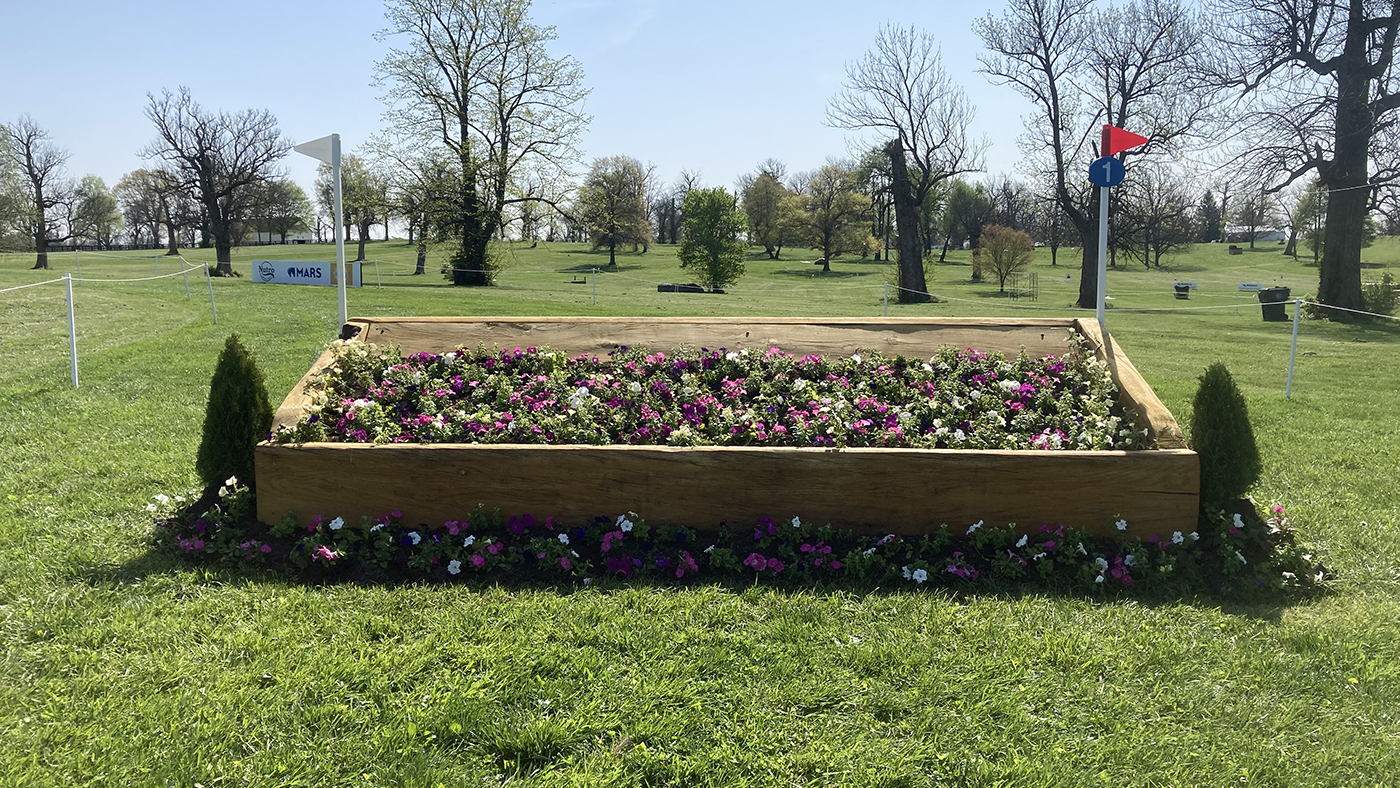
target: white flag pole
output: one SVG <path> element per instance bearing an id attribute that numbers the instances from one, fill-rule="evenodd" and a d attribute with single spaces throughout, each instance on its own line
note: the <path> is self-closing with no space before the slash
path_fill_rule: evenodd
<path id="1" fill-rule="evenodd" d="M 338 289 L 340 326 L 343 327 L 348 321 L 347 292 L 347 278 L 349 274 L 345 261 L 341 171 L 341 144 L 339 134 L 331 134 L 331 162 L 333 173 L 333 193 Z"/>

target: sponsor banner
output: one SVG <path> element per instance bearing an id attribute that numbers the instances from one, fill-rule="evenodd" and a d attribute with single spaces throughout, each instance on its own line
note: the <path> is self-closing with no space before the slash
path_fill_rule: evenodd
<path id="1" fill-rule="evenodd" d="M 1175 288 L 1185 287 L 1191 290 L 1197 289 L 1197 282 L 1193 281 L 1187 282 L 1178 281 L 1173 283 Z"/>
<path id="2" fill-rule="evenodd" d="M 1237 289 L 1239 291 L 1245 291 L 1256 292 L 1263 289 L 1263 285 L 1259 283 L 1239 283 Z"/>
<path id="3" fill-rule="evenodd" d="M 253 260 L 252 265 L 252 278 L 254 282 L 263 283 L 338 286 L 338 280 L 336 276 L 336 266 L 335 262 L 266 260 Z M 361 274 L 361 262 L 346 263 L 350 271 L 350 279 L 346 282 L 347 287 L 360 287 L 362 283 Z"/>

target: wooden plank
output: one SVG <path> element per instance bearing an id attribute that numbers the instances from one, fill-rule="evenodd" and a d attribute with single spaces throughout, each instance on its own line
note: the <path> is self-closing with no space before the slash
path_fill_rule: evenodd
<path id="1" fill-rule="evenodd" d="M 1133 410 L 1138 424 L 1149 429 L 1149 446 L 1162 449 L 1187 449 L 1186 442 L 1175 418 L 1161 401 L 1124 352 L 1120 344 L 1110 336 L 1111 354 L 1105 351 L 1103 338 L 1096 320 L 1076 319 L 1077 330 L 1088 338 L 1095 349 L 1096 358 L 1107 362 L 1114 380 L 1118 386 L 1124 406 Z"/>
<path id="2" fill-rule="evenodd" d="M 575 521 L 634 510 L 652 522 L 715 528 L 719 523 L 748 524 L 761 514 L 783 519 L 794 516 L 864 532 L 925 533 L 945 522 L 958 530 L 979 519 L 996 526 L 1012 521 L 1027 529 L 1062 523 L 1100 535 L 1119 535 L 1110 524 L 1120 516 L 1130 522 L 1129 536 L 1195 530 L 1200 480 L 1196 455 L 1191 451 L 1061 452 L 724 447 L 538 446 L 310 444 L 296 447 L 264 444 L 257 447 L 258 516 L 275 523 L 290 510 L 303 518 L 318 514 L 356 519 L 398 509 L 405 512 L 406 522 L 433 525 L 460 518 L 480 504 L 511 514 L 563 517 Z"/>
<path id="3" fill-rule="evenodd" d="M 440 352 L 462 345 L 507 348 L 543 344 L 571 353 L 604 354 L 622 345 L 636 345 L 659 350 L 685 345 L 730 349 L 780 347 L 790 353 L 848 354 L 864 347 L 912 357 L 928 357 L 944 346 L 1000 352 L 1014 357 L 1024 347 L 1033 357 L 1063 353 L 1073 326 L 1073 319 L 939 319 L 913 318 L 873 319 L 849 318 L 436 318 L 356 318 L 370 324 L 364 341 L 399 345 L 405 353 Z"/>
<path id="4" fill-rule="evenodd" d="M 334 358 L 333 349 L 327 348 L 318 358 L 307 372 L 283 401 L 274 414 L 274 419 L 271 430 L 275 432 L 282 425 L 294 425 L 302 416 L 304 407 L 310 402 L 310 397 L 306 394 L 306 389 L 313 377 L 321 370 L 332 365 Z"/>

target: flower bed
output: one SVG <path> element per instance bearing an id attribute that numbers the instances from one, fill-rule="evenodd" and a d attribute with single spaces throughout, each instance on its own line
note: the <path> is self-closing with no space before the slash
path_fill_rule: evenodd
<path id="1" fill-rule="evenodd" d="M 290 515 L 270 526 L 248 519 L 248 490 L 231 482 L 202 512 L 161 495 L 149 508 L 155 516 L 151 539 L 157 546 L 188 558 L 284 568 L 310 576 L 365 580 L 431 579 L 449 581 L 482 578 L 512 582 L 591 582 L 604 579 L 674 582 L 759 581 L 788 585 L 849 584 L 974 587 L 991 583 L 1110 589 L 1137 585 L 1242 589 L 1310 585 L 1326 574 L 1296 541 L 1281 506 L 1271 506 L 1265 520 L 1246 502 L 1235 512 L 1210 512 L 1191 530 L 1128 537 L 1129 524 L 1121 519 L 1111 527 L 1114 538 L 1097 538 L 1064 526 L 1044 526 L 1029 533 L 977 522 L 964 528 L 941 527 L 925 535 L 862 535 L 793 517 L 702 531 L 682 526 L 650 524 L 635 513 L 573 521 L 527 515 L 506 517 L 480 509 L 433 527 L 408 523 L 400 510 L 350 523 L 333 511 L 303 519 Z"/>
<path id="2" fill-rule="evenodd" d="M 352 321 L 363 339 L 402 347 L 407 364 L 381 362 L 357 339 L 340 359 L 350 367 L 329 375 L 324 397 L 316 383 L 338 357 L 328 350 L 278 410 L 274 428 L 283 436 L 307 442 L 261 443 L 257 449 L 258 518 L 268 523 L 335 510 L 353 520 L 398 508 L 409 523 L 441 523 L 483 504 L 513 517 L 543 510 L 573 520 L 631 508 L 652 521 L 702 529 L 792 510 L 858 533 L 926 534 L 945 524 L 1016 523 L 1025 531 L 1064 524 L 1102 535 L 1121 517 L 1146 534 L 1193 530 L 1200 496 L 1196 455 L 1183 447 L 1174 421 L 1120 350 L 1099 340 L 1095 324 L 1071 320 L 805 319 L 377 318 Z M 605 363 L 620 347 L 697 348 L 680 356 L 625 352 Z M 511 347 L 509 355 L 472 353 L 447 359 L 453 347 Z M 459 440 L 458 430 L 476 443 L 422 443 L 438 431 L 444 441 Z M 373 385 L 390 404 L 390 410 L 364 396 Z M 487 363 L 521 368 L 506 376 L 484 368 Z M 565 357 L 525 351 L 528 346 L 557 348 Z M 1058 439 L 1061 447 L 1087 444 L 1095 448 L 1050 452 Z M 798 380 L 822 395 L 802 398 Z M 322 441 L 339 431 L 353 441 Z"/>
<path id="3" fill-rule="evenodd" d="M 1081 337 L 1066 354 L 1008 359 L 1001 354 L 945 348 L 927 359 L 889 358 L 869 348 L 837 359 L 812 353 L 798 357 L 780 350 L 680 348 L 652 352 L 624 347 L 604 359 L 588 353 L 572 357 L 549 348 L 530 347 L 490 352 L 483 347 L 403 356 L 396 347 L 383 348 L 359 342 L 335 344 L 331 366 L 307 388 L 311 399 L 297 423 L 282 426 L 274 436 L 276 442 L 426 443 L 782 446 L 1043 450 L 1139 449 L 1144 434 L 1120 413 L 1107 367 L 1094 358 Z"/>

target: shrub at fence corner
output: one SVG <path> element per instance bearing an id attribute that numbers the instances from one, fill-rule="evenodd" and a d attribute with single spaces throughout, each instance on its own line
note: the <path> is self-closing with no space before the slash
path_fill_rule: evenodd
<path id="1" fill-rule="evenodd" d="M 211 382 L 202 439 L 196 458 L 196 469 L 206 490 L 217 489 L 229 478 L 235 476 L 250 487 L 254 487 L 254 446 L 268 435 L 273 420 L 273 410 L 265 387 L 264 378 L 253 357 L 236 333 L 229 336 L 221 353 Z"/>
<path id="2" fill-rule="evenodd" d="M 1191 445 L 1199 455 L 1201 486 L 1201 501 L 1203 506 L 1223 508 L 1242 497 L 1259 478 L 1261 467 L 1259 454 L 1244 398 L 1224 364 L 1217 361 L 1206 370 L 1194 399 L 1191 420 Z"/>

